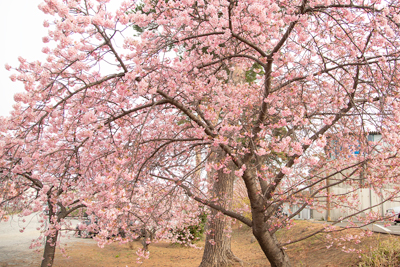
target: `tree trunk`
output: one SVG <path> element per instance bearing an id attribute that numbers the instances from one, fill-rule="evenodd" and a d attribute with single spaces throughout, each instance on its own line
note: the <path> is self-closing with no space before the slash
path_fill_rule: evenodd
<path id="1" fill-rule="evenodd" d="M 265 255 L 269 261 L 272 267 L 291 267 L 290 261 L 284 249 L 279 246 L 279 243 L 274 233 L 270 233 L 268 230 L 268 225 L 265 221 L 265 214 L 262 209 L 256 210 L 258 209 L 254 208 L 252 210 L 253 221 L 253 225 L 252 227 L 253 233 Z"/>
<path id="2" fill-rule="evenodd" d="M 231 250 L 231 238 L 227 236 L 227 233 L 224 233 L 224 228 L 228 225 L 227 218 L 222 217 L 212 219 L 208 223 L 208 228 L 211 231 L 207 234 L 206 241 L 202 261 L 199 267 L 216 267 L 231 266 L 235 262 L 241 262 L 241 260 L 235 256 Z M 216 214 L 213 210 L 212 215 Z"/>
<path id="3" fill-rule="evenodd" d="M 46 242 L 43 255 L 43 259 L 41 265 L 41 267 L 46 267 L 51 266 L 53 265 L 56 248 L 56 244 L 58 236 L 58 230 L 56 230 L 54 234 L 55 235 L 50 235 L 46 237 Z"/>
<path id="4" fill-rule="evenodd" d="M 280 248 L 278 245 L 278 241 L 276 238 L 275 234 L 272 234 L 267 231 L 264 231 L 264 233 L 256 234 L 258 235 L 254 234 L 261 248 L 268 259 L 271 265 L 271 267 L 291 267 L 290 261 L 284 249 Z"/>
<path id="5" fill-rule="evenodd" d="M 241 260 L 235 256 L 231 250 L 231 238 L 227 236 L 226 230 L 230 227 L 230 219 L 217 211 L 212 209 L 211 214 L 207 222 L 207 233 L 204 251 L 202 261 L 199 267 L 217 267 L 230 266 L 235 262 L 241 262 Z M 228 174 L 223 172 L 223 169 L 218 170 L 216 174 L 218 179 L 214 181 L 212 176 L 210 179 L 213 183 L 212 198 L 218 198 L 218 205 L 228 209 L 230 208 L 233 194 L 233 187 L 235 178 L 232 163 L 230 163 L 229 168 L 232 171 Z M 215 162 L 225 157 L 225 153 L 220 149 L 218 149 L 212 158 L 215 158 Z M 209 174 L 213 176 L 213 173 Z"/>

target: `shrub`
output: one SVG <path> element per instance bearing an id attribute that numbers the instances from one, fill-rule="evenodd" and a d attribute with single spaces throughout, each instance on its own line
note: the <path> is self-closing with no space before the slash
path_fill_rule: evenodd
<path id="1" fill-rule="evenodd" d="M 361 262 L 359 263 L 359 267 L 395 267 L 400 266 L 400 242 L 396 240 L 392 239 L 391 240 L 387 240 L 379 243 L 376 249 L 370 251 L 369 253 L 361 255 Z"/>
<path id="2" fill-rule="evenodd" d="M 202 213 L 199 217 L 199 223 L 195 225 L 188 226 L 183 229 L 175 230 L 174 234 L 175 234 L 177 239 L 180 243 L 191 244 L 195 241 L 200 239 L 202 236 L 204 232 L 207 219 L 207 215 L 206 213 Z"/>

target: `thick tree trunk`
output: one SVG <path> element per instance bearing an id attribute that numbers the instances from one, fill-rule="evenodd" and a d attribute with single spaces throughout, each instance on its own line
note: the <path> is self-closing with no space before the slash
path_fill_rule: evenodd
<path id="1" fill-rule="evenodd" d="M 56 230 L 54 234 L 55 235 L 50 235 L 46 237 L 46 242 L 43 255 L 43 259 L 41 265 L 41 267 L 46 267 L 51 266 L 53 265 L 56 248 L 56 244 L 58 236 L 58 230 Z"/>
<path id="2" fill-rule="evenodd" d="M 231 250 L 231 240 L 224 231 L 226 226 L 228 226 L 227 218 L 215 218 L 208 223 L 208 229 L 211 231 L 207 234 L 206 241 L 202 261 L 199 267 L 216 267 L 231 266 L 235 262 L 241 262 L 241 260 L 236 257 Z"/>
<path id="3" fill-rule="evenodd" d="M 215 210 L 211 210 L 211 214 L 207 222 L 207 233 L 204 252 L 200 267 L 217 267 L 230 266 L 235 262 L 241 262 L 241 260 L 235 256 L 231 250 L 231 238 L 227 236 L 226 229 L 230 228 L 230 219 Z M 218 204 L 226 208 L 230 209 L 233 192 L 233 188 L 235 176 L 234 175 L 233 166 L 228 167 L 232 171 L 228 174 L 223 172 L 223 169 L 218 170 L 216 174 L 218 179 L 213 184 L 213 198 L 218 198 Z M 216 160 L 221 160 L 225 155 L 221 149 L 219 149 L 214 153 L 216 154 L 213 158 Z M 213 173 L 209 174 L 213 176 Z"/>

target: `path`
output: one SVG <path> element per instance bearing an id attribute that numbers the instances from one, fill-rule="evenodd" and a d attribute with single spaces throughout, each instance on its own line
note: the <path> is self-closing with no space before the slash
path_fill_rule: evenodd
<path id="1" fill-rule="evenodd" d="M 39 237 L 40 233 L 37 229 L 40 225 L 39 221 L 39 217 L 37 213 L 24 217 L 13 216 L 8 222 L 0 222 L 0 267 L 9 266 L 36 266 L 42 256 L 42 248 L 40 253 L 36 253 L 33 249 L 29 249 L 32 240 Z M 76 238 L 72 234 L 68 234 L 68 237 L 63 237 L 61 240 L 61 245 L 69 244 L 69 246 L 75 242 L 86 242 L 95 243 L 95 241 L 91 239 Z M 76 220 L 72 220 L 72 225 L 75 226 L 79 222 Z M 21 234 L 20 230 L 25 226 L 25 230 Z M 22 222 L 24 218 L 26 222 Z"/>

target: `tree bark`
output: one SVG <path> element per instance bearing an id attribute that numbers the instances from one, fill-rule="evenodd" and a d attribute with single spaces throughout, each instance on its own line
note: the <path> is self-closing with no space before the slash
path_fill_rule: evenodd
<path id="1" fill-rule="evenodd" d="M 254 216 L 254 213 L 253 216 L 258 218 L 253 219 L 253 233 L 265 255 L 269 261 L 272 267 L 291 267 L 290 261 L 284 249 L 279 246 L 279 243 L 274 233 L 270 233 L 266 227 L 267 223 L 256 223 L 257 219 L 263 220 L 264 215 L 261 214 Z"/>
<path id="2" fill-rule="evenodd" d="M 245 172 L 244 179 L 248 192 L 248 194 L 251 205 L 252 222 L 251 227 L 254 235 L 264 253 L 272 267 L 292 267 L 289 258 L 277 239 L 274 230 L 271 231 L 270 227 L 273 226 L 274 217 L 276 213 L 276 209 L 272 207 L 265 209 L 265 202 L 264 198 L 259 192 L 255 182 L 257 174 L 255 166 L 249 163 Z"/>
<path id="3" fill-rule="evenodd" d="M 41 265 L 41 267 L 45 267 L 52 266 L 54 261 L 55 254 L 56 248 L 56 244 L 58 237 L 58 230 L 56 230 L 54 234 L 55 235 L 50 235 L 46 237 L 46 242 L 43 255 L 43 259 Z"/>
<path id="4" fill-rule="evenodd" d="M 207 224 L 207 233 L 202 261 L 199 267 L 217 267 L 230 266 L 235 262 L 241 262 L 241 260 L 235 256 L 231 250 L 231 239 L 226 231 L 230 226 L 230 218 L 227 217 L 213 209 L 212 208 Z M 214 182 L 212 176 L 209 180 L 213 181 L 212 197 L 218 199 L 218 204 L 223 207 L 229 209 L 232 201 L 234 180 L 235 178 L 233 165 L 231 162 L 229 166 L 230 173 L 224 173 L 222 169 L 218 170 L 216 174 L 217 178 Z M 221 148 L 212 153 L 215 153 L 211 160 L 217 162 L 224 158 L 225 154 Z M 212 172 L 208 175 L 215 175 Z"/>

